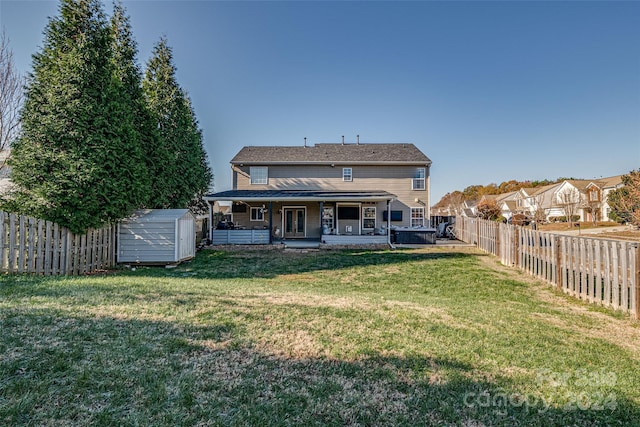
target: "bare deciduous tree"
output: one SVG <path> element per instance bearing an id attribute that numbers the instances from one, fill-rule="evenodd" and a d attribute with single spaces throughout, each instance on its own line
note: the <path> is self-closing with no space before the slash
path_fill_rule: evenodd
<path id="1" fill-rule="evenodd" d="M 547 218 L 547 214 L 546 210 L 544 206 L 544 193 L 538 194 L 533 197 L 533 218 L 536 223 L 544 223 Z"/>
<path id="2" fill-rule="evenodd" d="M 573 217 L 575 216 L 580 204 L 581 200 L 581 196 L 580 192 L 576 189 L 571 188 L 563 192 L 558 195 L 558 204 L 563 210 L 568 223 L 571 228 L 573 225 Z"/>
<path id="3" fill-rule="evenodd" d="M 588 211 L 591 215 L 592 222 L 594 227 L 597 226 L 597 223 L 600 219 L 600 215 L 602 204 L 602 199 L 601 190 L 598 188 L 590 188 L 586 193 L 586 206 Z"/>
<path id="4" fill-rule="evenodd" d="M 0 152 L 8 150 L 20 131 L 20 111 L 23 99 L 23 79 L 16 70 L 13 58 L 13 53 L 9 46 L 9 42 L 8 38 L 3 31 L 0 35 Z M 4 168 L 5 158 L 6 156 L 0 154 L 0 169 Z"/>

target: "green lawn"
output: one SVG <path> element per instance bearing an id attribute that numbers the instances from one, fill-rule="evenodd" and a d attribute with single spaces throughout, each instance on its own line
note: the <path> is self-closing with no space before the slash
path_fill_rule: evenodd
<path id="1" fill-rule="evenodd" d="M 54 278 L 2 275 L 0 283 L 0 425 L 112 425 L 116 426 L 269 425 L 450 425 L 461 426 L 640 425 L 640 325 L 624 316 L 569 299 L 523 274 L 501 267 L 494 258 L 469 249 L 430 248 L 418 250 L 355 250 L 297 253 L 274 250 L 240 252 L 202 251 L 197 258 L 174 269 L 148 268 L 82 277 Z"/>

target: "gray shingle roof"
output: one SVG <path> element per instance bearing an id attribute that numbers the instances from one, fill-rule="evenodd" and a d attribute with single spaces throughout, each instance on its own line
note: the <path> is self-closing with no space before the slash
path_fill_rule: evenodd
<path id="1" fill-rule="evenodd" d="M 272 164 L 295 163 L 320 163 L 324 164 L 331 163 L 337 164 L 370 163 L 415 164 L 430 165 L 432 161 L 413 144 L 407 143 L 387 143 L 383 144 L 317 144 L 313 146 L 244 146 L 231 161 L 232 164 Z"/>
<path id="2" fill-rule="evenodd" d="M 336 191 L 314 190 L 230 190 L 221 192 L 204 195 L 205 200 L 229 200 L 233 201 L 237 200 L 246 201 L 290 201 L 294 200 L 305 201 L 315 200 L 320 201 L 343 201 L 366 200 L 374 201 L 381 200 L 390 200 L 395 198 L 396 196 L 385 191 Z"/>

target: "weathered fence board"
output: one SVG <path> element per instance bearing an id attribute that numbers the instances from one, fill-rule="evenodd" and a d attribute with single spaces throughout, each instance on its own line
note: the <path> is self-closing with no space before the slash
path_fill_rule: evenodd
<path id="1" fill-rule="evenodd" d="M 115 226 L 110 226 L 96 230 L 90 230 L 84 235 L 74 235 L 69 230 L 51 222 L 24 216 L 19 216 L 13 213 L 0 212 L 0 273 L 24 273 L 48 275 L 82 274 L 115 266 Z"/>
<path id="2" fill-rule="evenodd" d="M 566 293 L 589 302 L 629 312 L 637 318 L 640 317 L 640 243 L 555 234 L 473 218 L 457 217 L 455 232 L 458 239 L 475 245 L 482 250 L 498 256 L 504 265 L 517 267 L 526 272 L 547 281 Z"/>

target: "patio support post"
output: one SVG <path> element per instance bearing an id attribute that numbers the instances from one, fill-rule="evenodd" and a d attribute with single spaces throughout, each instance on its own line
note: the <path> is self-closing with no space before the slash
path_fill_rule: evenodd
<path id="1" fill-rule="evenodd" d="M 273 208 L 272 210 L 273 205 L 272 201 L 269 201 L 268 205 L 269 217 L 269 244 L 273 243 L 272 233 L 273 227 L 272 222 L 273 224 Z"/>
<path id="2" fill-rule="evenodd" d="M 324 202 L 322 201 L 319 202 L 320 218 L 320 238 L 321 242 L 323 238 L 323 224 L 324 206 Z"/>
<path id="3" fill-rule="evenodd" d="M 391 200 L 387 200 L 387 243 L 390 247 L 391 245 L 391 228 L 390 230 L 391 222 Z"/>

